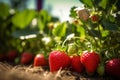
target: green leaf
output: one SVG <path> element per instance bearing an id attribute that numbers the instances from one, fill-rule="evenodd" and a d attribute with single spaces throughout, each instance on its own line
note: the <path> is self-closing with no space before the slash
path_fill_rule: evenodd
<path id="1" fill-rule="evenodd" d="M 9 14 L 9 6 L 7 4 L 1 3 L 0 4 L 0 17 L 4 18 L 8 16 Z"/>
<path id="2" fill-rule="evenodd" d="M 43 31 L 45 28 L 48 22 L 51 21 L 52 18 L 46 10 L 41 10 L 38 16 L 38 26 L 41 31 Z"/>
<path id="3" fill-rule="evenodd" d="M 72 7 L 70 11 L 70 15 L 69 16 L 71 17 L 76 18 L 77 14 L 75 10 L 73 10 L 77 7 L 74 7 L 76 6 Z"/>
<path id="4" fill-rule="evenodd" d="M 67 24 L 65 23 L 60 23 L 62 24 L 57 24 L 59 25 L 55 27 L 52 32 L 53 34 L 54 35 L 60 37 L 61 37 L 65 36 L 66 32 Z"/>
<path id="5" fill-rule="evenodd" d="M 81 26 L 77 26 L 77 33 L 78 31 L 80 33 L 80 37 L 83 38 L 85 38 L 85 29 Z"/>
<path id="6" fill-rule="evenodd" d="M 119 29 L 117 25 L 118 24 L 112 23 L 106 20 L 102 20 L 102 24 L 105 29 L 111 31 L 118 31 Z"/>
<path id="7" fill-rule="evenodd" d="M 109 15 L 109 18 L 110 22 L 115 22 L 115 17 L 111 15 Z"/>
<path id="8" fill-rule="evenodd" d="M 41 19 L 38 19 L 38 26 L 41 31 L 43 31 L 45 26 L 45 25 Z"/>
<path id="9" fill-rule="evenodd" d="M 16 14 L 12 19 L 13 24 L 17 26 L 16 27 L 23 29 L 24 28 L 28 26 L 34 17 L 35 17 L 36 13 L 34 10 L 25 10 L 21 12 Z"/>
<path id="10" fill-rule="evenodd" d="M 91 8 L 92 6 L 93 8 L 93 0 L 78 0 L 87 6 Z"/>
<path id="11" fill-rule="evenodd" d="M 94 37 L 98 37 L 98 39 L 101 35 L 101 33 L 100 35 L 98 30 L 90 30 L 91 33 L 89 34 Z"/>
<path id="12" fill-rule="evenodd" d="M 98 5 L 104 9 L 106 9 L 107 8 L 108 0 L 101 0 L 100 4 Z"/>
<path id="13" fill-rule="evenodd" d="M 101 2 L 101 0 L 94 0 L 94 4 L 97 6 L 99 6 L 99 5 Z"/>
<path id="14" fill-rule="evenodd" d="M 45 10 L 41 10 L 39 14 L 39 16 L 42 20 L 43 18 L 43 22 L 46 22 L 51 20 L 51 17 L 49 13 Z"/>
<path id="15" fill-rule="evenodd" d="M 105 30 L 101 32 L 103 38 L 104 37 L 105 37 L 109 35 L 109 31 L 107 30 Z"/>

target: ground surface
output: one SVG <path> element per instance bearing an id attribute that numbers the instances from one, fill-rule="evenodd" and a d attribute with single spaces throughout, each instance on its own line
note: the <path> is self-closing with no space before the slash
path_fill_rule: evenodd
<path id="1" fill-rule="evenodd" d="M 7 63 L 4 63 L 0 62 L 0 80 L 113 80 L 112 78 L 108 77 L 101 77 L 95 76 L 97 77 L 93 76 L 95 77 L 89 77 L 84 74 L 80 74 L 73 72 L 72 72 L 68 70 L 59 70 L 58 72 L 52 73 L 50 72 L 48 67 L 34 67 L 31 65 L 26 66 L 20 65 L 13 66 Z"/>

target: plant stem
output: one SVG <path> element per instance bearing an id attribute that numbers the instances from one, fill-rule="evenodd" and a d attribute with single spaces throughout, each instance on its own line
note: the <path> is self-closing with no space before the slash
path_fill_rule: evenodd
<path id="1" fill-rule="evenodd" d="M 101 34 L 100 25 L 98 23 L 98 29 L 99 33 L 100 45 L 102 44 L 101 40 L 102 40 Z"/>
<path id="2" fill-rule="evenodd" d="M 84 21 L 83 24 L 85 28 L 88 32 L 88 34 L 92 34 L 93 36 L 92 37 L 96 44 L 94 45 L 99 46 L 97 42 L 97 41 L 94 36 L 95 36 L 93 32 L 90 30 L 89 29 L 87 25 L 85 25 Z"/>

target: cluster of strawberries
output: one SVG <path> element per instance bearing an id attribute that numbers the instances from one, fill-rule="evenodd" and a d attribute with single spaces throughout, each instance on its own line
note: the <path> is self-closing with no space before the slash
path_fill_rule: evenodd
<path id="1" fill-rule="evenodd" d="M 120 58 L 116 58 L 109 60 L 104 64 L 106 65 L 100 65 L 101 58 L 99 54 L 95 52 L 91 52 L 85 51 L 80 55 L 76 55 L 70 56 L 67 54 L 67 52 L 59 50 L 54 50 L 50 52 L 48 59 L 42 54 L 37 54 L 35 57 L 34 55 L 27 52 L 25 52 L 21 55 L 20 64 L 27 64 L 34 60 L 33 66 L 35 67 L 38 66 L 49 66 L 51 72 L 55 72 L 61 69 L 63 69 L 61 70 L 68 68 L 66 69 L 70 69 L 70 70 L 81 74 L 82 73 L 87 73 L 88 75 L 92 75 L 97 72 L 98 72 L 98 74 L 102 75 L 106 73 L 108 75 L 118 78 L 120 78 L 120 73 L 119 75 L 120 69 Z M 8 52 L 7 56 L 6 57 L 9 61 L 13 61 L 17 55 L 17 52 L 13 50 L 13 51 Z"/>
<path id="2" fill-rule="evenodd" d="M 32 53 L 28 52 L 24 52 L 20 54 L 20 52 L 19 54 L 17 50 L 8 50 L 10 51 L 6 52 L 6 54 L 0 54 L 0 61 L 6 61 L 10 63 L 16 64 L 17 62 L 17 65 L 20 61 L 20 64 L 28 64 L 32 62 L 34 58 L 34 55 Z"/>
<path id="3" fill-rule="evenodd" d="M 49 63 L 50 71 L 53 72 L 55 72 L 59 70 L 59 69 L 63 69 L 68 68 L 72 71 L 79 73 L 81 73 L 85 72 L 89 75 L 93 75 L 96 72 L 100 63 L 100 58 L 99 54 L 98 54 L 95 52 L 87 52 L 89 51 L 82 52 L 84 53 L 80 56 L 76 55 L 77 56 L 69 56 L 66 52 L 58 50 L 55 50 L 51 52 L 50 51 L 49 58 L 47 61 L 42 54 L 42 57 L 41 54 L 39 54 L 35 57 L 34 62 L 34 66 L 43 66 L 48 65 L 48 61 Z M 119 75 L 120 69 L 119 70 L 120 66 L 120 59 L 111 59 L 113 60 L 108 60 L 110 61 L 106 62 L 105 67 L 105 72 L 109 75 L 120 78 L 120 73 Z M 103 72 L 101 73 L 105 73 L 102 71 L 104 70 L 103 67 L 101 72 L 101 70 L 97 70 L 100 72 L 97 73 Z M 99 69 L 101 69 L 100 67 Z"/>

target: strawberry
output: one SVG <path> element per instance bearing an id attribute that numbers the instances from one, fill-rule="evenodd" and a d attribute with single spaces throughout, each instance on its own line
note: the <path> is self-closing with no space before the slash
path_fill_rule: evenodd
<path id="1" fill-rule="evenodd" d="M 92 75 L 96 70 L 98 66 L 100 59 L 99 55 L 97 53 L 93 52 L 84 52 L 81 56 L 81 61 L 82 63 L 85 67 L 86 71 L 88 75 Z"/>
<path id="2" fill-rule="evenodd" d="M 18 52 L 15 50 L 11 50 L 7 52 L 9 53 L 6 54 L 6 56 L 8 60 L 8 61 L 13 62 L 18 55 Z"/>
<path id="3" fill-rule="evenodd" d="M 97 15 L 93 15 L 90 17 L 93 22 L 95 22 L 99 21 L 99 16 Z"/>
<path id="4" fill-rule="evenodd" d="M 32 61 L 34 57 L 33 54 L 26 52 L 24 52 L 21 57 L 20 63 L 23 64 L 28 64 Z"/>
<path id="5" fill-rule="evenodd" d="M 84 69 L 84 67 L 80 60 L 80 56 L 73 56 L 69 57 L 71 58 L 71 67 L 72 71 L 79 73 L 82 73 Z"/>
<path id="6" fill-rule="evenodd" d="M 71 61 L 70 57 L 66 54 L 66 52 L 61 51 L 57 50 L 55 51 L 50 52 L 49 59 L 49 64 L 51 73 L 52 72 L 58 71 L 59 69 L 63 69 L 69 66 Z"/>
<path id="7" fill-rule="evenodd" d="M 120 78 L 120 59 L 115 58 L 110 60 L 106 63 L 105 68 L 105 70 L 108 75 L 113 76 L 119 78 Z"/>
<path id="8" fill-rule="evenodd" d="M 34 66 L 47 66 L 48 62 L 48 61 L 43 54 L 37 54 L 34 59 Z"/>
<path id="9" fill-rule="evenodd" d="M 68 50 L 66 51 L 70 54 L 78 53 L 76 52 L 78 51 L 77 46 L 72 43 L 68 45 Z"/>

